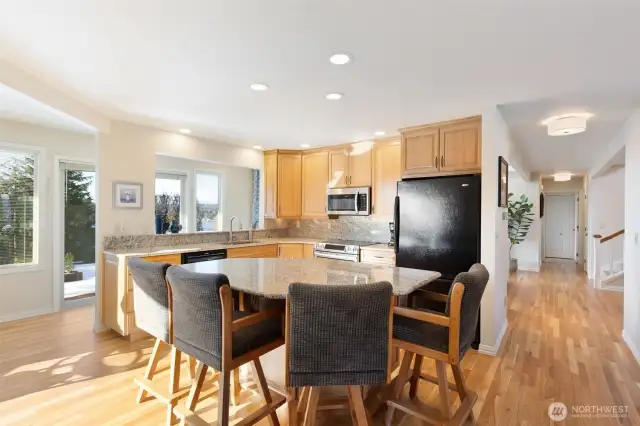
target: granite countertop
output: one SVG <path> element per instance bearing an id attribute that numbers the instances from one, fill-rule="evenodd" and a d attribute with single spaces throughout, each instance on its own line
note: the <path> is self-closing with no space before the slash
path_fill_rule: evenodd
<path id="1" fill-rule="evenodd" d="M 190 264 L 181 266 L 190 271 L 201 273 L 223 273 L 229 277 L 232 289 L 272 299 L 286 299 L 289 284 L 297 282 L 332 285 L 357 284 L 362 284 L 386 281 L 392 283 L 394 296 L 402 296 L 407 295 L 440 277 L 439 272 L 396 267 L 392 266 L 350 262 L 320 258 L 308 259 L 279 259 L 257 258 L 240 258 L 219 260 Z"/>
<path id="2" fill-rule="evenodd" d="M 394 252 L 394 247 L 389 245 L 385 243 L 379 243 L 381 244 L 376 244 L 363 246 L 362 245 L 361 250 L 372 250 L 379 251 Z"/>
<path id="3" fill-rule="evenodd" d="M 164 246 L 137 248 L 106 250 L 103 253 L 127 257 L 134 256 L 165 255 L 172 254 L 178 254 L 197 251 L 221 249 L 227 249 L 275 244 L 314 244 L 324 240 L 308 238 L 285 237 L 279 238 L 263 238 L 247 244 L 230 244 L 222 242 L 198 244 L 186 244 L 171 246 Z"/>

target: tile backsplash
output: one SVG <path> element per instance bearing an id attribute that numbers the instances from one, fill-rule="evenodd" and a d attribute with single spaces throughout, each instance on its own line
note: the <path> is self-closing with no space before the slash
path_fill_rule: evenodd
<path id="1" fill-rule="evenodd" d="M 350 240 L 354 240 L 372 242 L 388 242 L 390 237 L 388 221 L 377 220 L 370 217 L 358 216 L 340 216 L 335 219 L 326 219 L 290 221 L 288 229 L 288 235 L 294 237 L 301 237 L 325 239 Z"/>

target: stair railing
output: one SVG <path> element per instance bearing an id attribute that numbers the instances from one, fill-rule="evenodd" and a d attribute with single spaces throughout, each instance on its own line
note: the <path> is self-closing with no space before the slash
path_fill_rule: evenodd
<path id="1" fill-rule="evenodd" d="M 594 279 L 595 288 L 603 288 L 602 280 L 620 271 L 615 271 L 617 261 L 622 265 L 624 252 L 624 238 L 620 238 L 626 231 L 622 229 L 605 236 L 598 234 L 594 234 L 594 273 L 595 281 Z"/>

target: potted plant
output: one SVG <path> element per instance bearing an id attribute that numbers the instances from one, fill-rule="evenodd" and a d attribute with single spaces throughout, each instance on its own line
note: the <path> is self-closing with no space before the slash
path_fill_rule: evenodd
<path id="1" fill-rule="evenodd" d="M 83 276 L 83 273 L 75 270 L 74 262 L 75 258 L 72 253 L 66 253 L 64 257 L 64 282 L 70 282 L 82 280 Z"/>
<path id="2" fill-rule="evenodd" d="M 510 247 L 509 254 L 510 260 L 509 271 L 514 273 L 518 268 L 517 259 L 511 258 L 511 251 L 514 246 L 524 241 L 529 231 L 534 216 L 533 209 L 533 203 L 529 203 L 528 199 L 524 194 L 518 199 L 512 198 L 514 194 L 509 192 L 508 197 L 508 233 L 510 241 Z"/>

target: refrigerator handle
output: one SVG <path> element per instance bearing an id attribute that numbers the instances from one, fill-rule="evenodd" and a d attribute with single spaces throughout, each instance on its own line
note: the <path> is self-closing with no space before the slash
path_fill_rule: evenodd
<path id="1" fill-rule="evenodd" d="M 399 217 L 400 212 L 399 210 L 400 208 L 399 203 L 400 205 L 400 200 L 399 196 L 396 196 L 394 202 L 394 251 L 397 256 L 399 249 L 399 234 L 400 226 L 399 222 L 400 216 Z"/>

